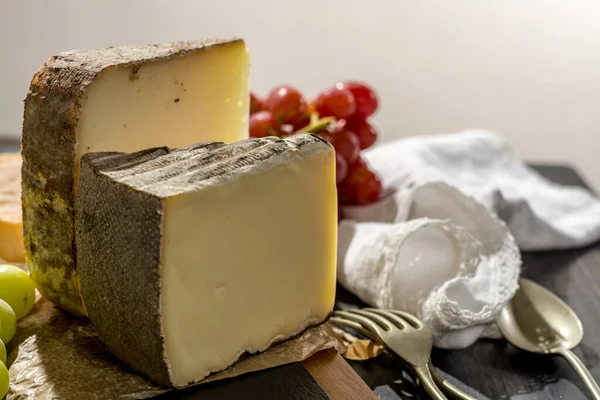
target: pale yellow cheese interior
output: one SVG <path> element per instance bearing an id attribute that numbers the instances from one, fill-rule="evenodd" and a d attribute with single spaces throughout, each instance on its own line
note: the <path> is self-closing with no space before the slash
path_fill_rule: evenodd
<path id="1" fill-rule="evenodd" d="M 266 349 L 274 340 L 290 337 L 310 325 L 323 321 L 333 309 L 335 293 L 337 202 L 335 188 L 335 165 L 333 151 L 320 151 L 315 154 L 296 159 L 267 171 L 245 174 L 231 182 L 167 199 L 164 207 L 161 295 L 162 328 L 165 340 L 164 350 L 173 383 L 181 386 L 229 366 L 243 351 L 256 352 Z"/>
<path id="2" fill-rule="evenodd" d="M 21 170 L 22 160 L 20 154 L 8 153 L 10 154 L 0 154 L 0 259 L 9 262 L 25 262 L 25 252 L 24 248 L 21 203 Z"/>
<path id="3" fill-rule="evenodd" d="M 184 56 L 176 56 L 170 59 L 142 64 L 136 72 L 132 66 L 106 68 L 87 89 L 77 132 L 75 183 L 77 187 L 81 155 L 89 152 L 114 151 L 131 152 L 158 146 L 181 147 L 203 141 L 220 141 L 228 143 L 248 138 L 249 95 L 248 90 L 249 54 L 243 42 L 237 42 L 206 48 Z"/>

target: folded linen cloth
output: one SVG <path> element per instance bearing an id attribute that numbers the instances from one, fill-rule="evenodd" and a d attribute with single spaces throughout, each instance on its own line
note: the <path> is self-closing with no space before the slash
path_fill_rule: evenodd
<path id="1" fill-rule="evenodd" d="M 502 138 L 486 131 L 468 131 L 450 135 L 408 138 L 381 145 L 366 152 L 363 157 L 384 183 L 384 196 L 379 202 L 367 206 L 345 207 L 339 229 L 338 260 L 338 280 L 346 288 L 370 305 L 404 310 L 420 316 L 432 330 L 436 347 L 459 348 L 468 346 L 484 334 L 516 290 L 520 267 L 519 250 L 543 250 L 579 247 L 595 242 L 600 238 L 600 202 L 585 189 L 560 186 L 547 181 L 522 163 Z"/>

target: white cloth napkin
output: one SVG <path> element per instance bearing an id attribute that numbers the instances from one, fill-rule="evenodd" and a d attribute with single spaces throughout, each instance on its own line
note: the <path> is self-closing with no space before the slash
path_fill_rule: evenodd
<path id="1" fill-rule="evenodd" d="M 338 262 L 338 280 L 346 288 L 370 305 L 404 310 L 420 316 L 432 330 L 436 347 L 459 348 L 469 346 L 484 333 L 516 290 L 520 267 L 519 250 L 538 250 L 561 249 L 584 246 L 600 239 L 600 202 L 585 189 L 560 186 L 547 181 L 522 163 L 501 137 L 485 131 L 468 131 L 450 135 L 408 138 L 377 146 L 363 155 L 367 163 L 382 179 L 385 194 L 381 201 L 370 206 L 344 208 L 344 218 L 339 227 Z"/>

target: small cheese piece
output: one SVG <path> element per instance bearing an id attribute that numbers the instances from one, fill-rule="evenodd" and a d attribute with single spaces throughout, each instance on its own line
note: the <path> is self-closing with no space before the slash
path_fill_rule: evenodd
<path id="1" fill-rule="evenodd" d="M 0 155 L 0 259 L 10 262 L 25 262 L 25 252 L 23 242 L 23 234 L 21 204 L 21 169 L 22 163 L 20 154 L 6 153 Z"/>
<path id="2" fill-rule="evenodd" d="M 22 144 L 23 162 L 23 181 L 24 237 L 29 269 L 41 293 L 59 306 L 77 315 L 86 315 L 80 296 L 76 267 L 75 209 L 74 197 L 77 190 L 80 159 L 85 152 L 114 151 L 130 152 L 158 146 L 181 147 L 202 141 L 214 140 L 232 142 L 247 138 L 249 100 L 248 87 L 249 57 L 243 41 L 234 39 L 174 43 L 163 45 L 71 51 L 50 58 L 33 79 L 25 104 Z"/>
<path id="3" fill-rule="evenodd" d="M 285 140 L 274 138 L 251 139 L 232 144 L 204 143 L 173 151 L 161 148 L 131 154 L 113 153 L 94 153 L 83 156 L 77 215 L 78 257 L 82 293 L 89 315 L 101 338 L 114 354 L 134 369 L 162 385 L 183 387 L 232 364 L 245 352 L 261 352 L 274 343 L 296 335 L 308 327 L 323 322 L 332 311 L 335 294 L 337 210 L 334 151 L 327 142 L 315 135 L 297 135 Z"/>

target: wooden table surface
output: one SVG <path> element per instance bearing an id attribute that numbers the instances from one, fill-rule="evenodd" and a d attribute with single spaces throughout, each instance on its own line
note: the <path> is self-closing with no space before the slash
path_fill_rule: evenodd
<path id="1" fill-rule="evenodd" d="M 166 399 L 224 399 L 228 398 L 267 399 L 364 399 L 372 397 L 366 386 L 356 378 L 352 368 L 381 399 L 424 399 L 428 398 L 413 383 L 399 360 L 385 353 L 375 359 L 363 362 L 349 362 L 351 367 L 334 353 L 324 352 L 303 363 L 297 363 L 222 382 L 206 385 L 201 396 L 197 391 L 176 391 L 160 397 Z M 460 350 L 434 350 L 432 361 L 451 382 L 478 399 L 509 399 L 528 400 L 555 399 L 576 400 L 589 398 L 580 380 L 565 361 L 557 357 L 528 354 L 516 349 L 504 341 L 481 340 L 469 348 Z M 574 350 L 590 370 L 596 380 L 600 381 L 600 244 L 576 250 L 523 253 L 523 275 L 550 289 L 568 303 L 581 318 L 585 332 L 583 342 Z M 586 184 L 572 168 L 561 166 L 533 165 L 538 171 L 551 180 L 565 185 L 586 186 Z M 356 297 L 338 287 L 338 304 L 364 306 Z M 0 140 L 0 151 L 18 151 L 18 142 Z"/>

